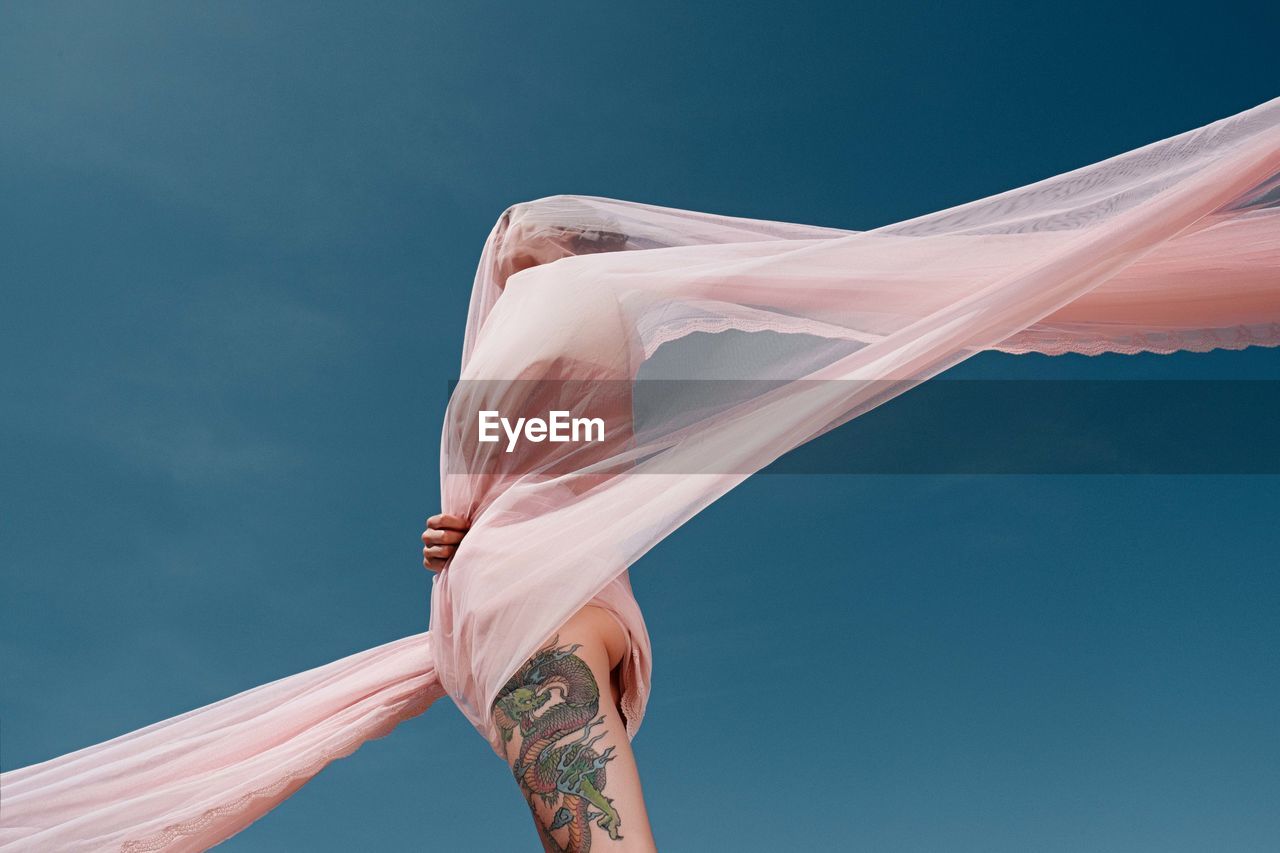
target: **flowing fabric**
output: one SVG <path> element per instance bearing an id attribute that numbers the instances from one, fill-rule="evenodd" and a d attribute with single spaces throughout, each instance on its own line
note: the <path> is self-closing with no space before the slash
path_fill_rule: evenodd
<path id="1" fill-rule="evenodd" d="M 252 690 L 93 747 L 0 775 L 0 850 L 202 850 L 235 833 L 288 797 L 325 765 L 421 711 L 446 692 L 501 755 L 489 705 L 515 670 L 579 608 L 590 602 L 610 610 L 627 629 L 632 649 L 622 675 L 622 710 L 631 737 L 642 720 L 652 672 L 649 640 L 627 571 L 652 546 L 732 487 L 790 450 L 985 349 L 1024 354 L 1174 352 L 1280 344 L 1280 102 L 1279 98 L 1237 115 L 1081 169 L 941 212 L 863 232 L 714 215 L 588 196 L 556 196 L 516 205 L 502 213 L 484 245 L 471 297 L 461 374 L 446 417 L 441 450 L 442 509 L 471 519 L 472 528 L 450 563 L 433 581 L 429 631 Z M 546 413 L 552 407 L 603 418 L 609 439 L 595 444 L 526 443 L 516 450 L 476 440 L 476 412 Z M 557 541 L 554 560 L 530 558 L 529 542 Z M 659 398 L 641 398 L 646 379 L 667 390 Z M 704 381 L 769 380 L 724 383 L 710 396 Z"/>

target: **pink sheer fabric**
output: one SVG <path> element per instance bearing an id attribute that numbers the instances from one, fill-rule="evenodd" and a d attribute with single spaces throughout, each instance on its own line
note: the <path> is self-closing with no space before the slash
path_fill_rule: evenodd
<path id="1" fill-rule="evenodd" d="M 269 683 L 113 739 L 38 764 L 4 773 L 0 781 L 0 851 L 202 851 L 238 832 L 290 796 L 332 760 L 346 756 L 367 740 L 388 734 L 398 723 L 421 713 L 443 694 L 433 665 L 429 633 L 422 633 L 379 646 L 316 668 Z"/>
<path id="2" fill-rule="evenodd" d="M 451 563 L 433 581 L 430 631 L 258 688 L 111 741 L 0 776 L 0 850 L 200 850 L 230 836 L 283 800 L 328 762 L 419 712 L 445 691 L 500 754 L 488 707 L 505 682 L 532 652 L 583 604 L 597 603 L 615 614 L 631 634 L 631 656 L 623 674 L 623 711 L 632 737 L 643 717 L 651 670 L 649 639 L 626 572 L 648 549 L 736 484 L 789 450 L 873 408 L 981 350 L 1027 353 L 1166 352 L 1280 344 L 1280 100 L 1084 168 L 958 207 L 865 232 L 727 217 L 588 196 L 556 196 L 513 206 L 502 214 L 484 246 L 473 290 L 459 385 L 446 416 L 441 455 L 443 509 L 472 519 L 473 527 Z M 475 441 L 476 410 L 542 411 L 550 404 L 608 420 L 611 440 L 592 445 L 527 444 L 515 452 Z M 681 381 L 763 379 L 716 398 L 679 391 Z M 675 380 L 672 394 L 642 403 L 631 390 L 647 380 Z M 528 542 L 557 541 L 555 560 L 532 559 Z"/>

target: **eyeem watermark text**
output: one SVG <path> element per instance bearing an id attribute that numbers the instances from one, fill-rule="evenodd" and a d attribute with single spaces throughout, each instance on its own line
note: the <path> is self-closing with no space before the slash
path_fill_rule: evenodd
<path id="1" fill-rule="evenodd" d="M 686 437 L 734 423 L 735 414 L 782 387 L 812 385 L 808 380 L 744 379 L 592 381 L 537 379 L 464 381 L 452 386 L 447 422 L 448 473 L 515 475 L 606 463 L 627 474 L 859 474 L 1024 475 L 1280 475 L 1280 379 L 952 379 L 934 378 L 795 448 L 761 469 L 754 458 L 721 454 L 715 441 L 678 455 L 668 451 L 693 444 Z M 899 383 L 848 381 L 849 397 L 894 392 Z M 571 412 L 593 417 L 579 420 L 576 437 L 586 445 L 547 444 L 576 439 Z M 498 411 L 507 414 L 506 430 Z"/>
<path id="2" fill-rule="evenodd" d="M 497 443 L 500 439 L 499 430 L 507 436 L 506 452 L 511 453 L 521 438 L 535 443 L 546 441 L 555 443 L 576 442 L 601 442 L 605 439 L 604 420 L 600 418 L 572 417 L 570 411 L 556 410 L 550 411 L 547 418 L 518 418 L 513 422 L 495 410 L 483 410 L 478 412 L 478 440 L 483 443 Z"/>

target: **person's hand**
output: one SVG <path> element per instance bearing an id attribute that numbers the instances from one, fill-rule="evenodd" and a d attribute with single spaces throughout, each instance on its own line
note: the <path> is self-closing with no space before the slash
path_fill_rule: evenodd
<path id="1" fill-rule="evenodd" d="M 421 538 L 424 544 L 423 553 L 423 566 L 434 572 L 440 571 L 454 554 L 458 545 L 469 528 L 468 522 L 456 516 L 445 514 L 437 514 L 426 520 L 426 528 Z"/>

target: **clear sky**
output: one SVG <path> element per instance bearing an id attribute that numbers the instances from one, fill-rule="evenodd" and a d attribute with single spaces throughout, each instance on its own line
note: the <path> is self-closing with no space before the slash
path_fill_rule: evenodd
<path id="1" fill-rule="evenodd" d="M 487 229 L 509 203 L 557 193 L 593 194 L 729 214 L 865 229 L 1018 186 L 1234 114 L 1278 95 L 1274 3 L 865 3 L 273 3 L 5 3 L 0 9 L 0 377 L 0 514 L 4 518 L 0 761 L 7 770 L 78 748 L 274 679 L 426 628 L 430 582 L 418 558 L 421 521 L 436 509 L 438 437 L 449 379 L 455 377 L 472 272 Z M 1080 851 L 1266 851 L 1280 844 L 1279 478 L 1259 476 L 769 476 L 756 477 L 664 542 L 631 572 L 655 645 L 654 699 L 636 745 L 656 834 L 663 850 Z M 536 845 L 527 812 L 507 770 L 448 702 L 336 764 L 225 850 L 520 850 Z M 1280 377 L 1280 350 L 1099 359 L 980 355 L 954 376 Z M 534 558 L 556 559 L 555 541 L 528 543 Z"/>

